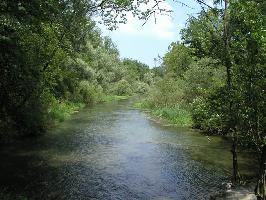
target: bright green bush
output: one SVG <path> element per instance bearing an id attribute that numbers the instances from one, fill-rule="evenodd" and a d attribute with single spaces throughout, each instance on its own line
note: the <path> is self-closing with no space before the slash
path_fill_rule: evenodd
<path id="1" fill-rule="evenodd" d="M 83 103 L 77 103 L 69 102 L 65 100 L 59 100 L 53 97 L 50 100 L 50 102 L 47 114 L 48 121 L 53 122 L 61 122 L 72 116 L 70 115 L 77 111 L 84 107 L 86 105 Z"/>
<path id="2" fill-rule="evenodd" d="M 201 129 L 210 133 L 217 133 L 222 134 L 227 132 L 227 128 L 226 115 L 228 107 L 226 107 L 227 105 L 225 104 L 226 100 L 226 95 L 224 94 L 224 90 L 220 89 L 206 98 L 203 98 L 199 97 L 195 99 L 194 100 L 191 107 L 191 114 L 193 122 L 193 127 Z M 222 97 L 219 95 L 224 95 L 224 98 L 222 99 L 217 98 L 218 96 Z"/>
<path id="3" fill-rule="evenodd" d="M 143 94 L 147 93 L 149 89 L 149 85 L 147 83 L 141 82 L 136 82 L 133 87 L 134 89 L 134 93 Z"/>
<path id="4" fill-rule="evenodd" d="M 190 112 L 186 109 L 177 104 L 175 106 L 169 107 L 154 107 L 149 101 L 145 100 L 144 101 L 135 103 L 134 107 L 150 111 L 152 116 L 158 117 L 162 119 L 166 120 L 172 124 L 179 126 L 191 126 L 192 124 L 192 120 Z"/>
<path id="5" fill-rule="evenodd" d="M 104 96 L 102 87 L 99 85 L 91 83 L 88 81 L 81 81 L 79 85 L 78 92 L 77 97 L 78 95 L 77 100 L 78 102 L 82 102 L 88 105 L 91 105 L 96 103 L 99 102 L 103 101 L 103 96 Z"/>
<path id="6" fill-rule="evenodd" d="M 152 107 L 162 107 L 166 106 L 167 107 L 171 107 L 181 103 L 183 99 L 183 91 L 181 88 L 181 81 L 177 81 L 173 79 L 164 79 L 160 80 L 153 86 L 148 94 L 148 96 L 147 100 Z"/>
<path id="7" fill-rule="evenodd" d="M 195 98 L 202 97 L 207 97 L 212 91 L 225 85 L 225 76 L 226 78 L 225 71 L 225 67 L 221 66 L 221 65 L 218 60 L 217 60 L 210 58 L 202 58 L 201 60 L 195 61 L 191 63 L 188 70 L 183 74 L 184 85 L 183 90 L 184 88 L 184 99 L 185 99 L 187 103 L 192 103 Z"/>
<path id="8" fill-rule="evenodd" d="M 132 89 L 130 84 L 125 80 L 123 79 L 115 83 L 109 88 L 109 92 L 112 94 L 118 95 L 120 96 L 127 95 L 131 95 L 132 93 Z"/>
<path id="9" fill-rule="evenodd" d="M 79 103 L 67 102 L 63 100 L 61 100 L 61 101 L 54 98 L 51 101 L 50 107 L 48 110 L 48 119 L 51 121 L 61 122 L 70 117 L 71 115 L 72 114 L 77 111 L 84 107 L 86 105 L 83 103 Z"/>

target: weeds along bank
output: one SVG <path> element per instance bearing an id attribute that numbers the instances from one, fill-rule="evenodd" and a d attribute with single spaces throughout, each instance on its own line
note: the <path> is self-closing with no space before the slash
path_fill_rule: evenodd
<path id="1" fill-rule="evenodd" d="M 182 73 L 177 75 L 173 72 L 178 71 L 178 69 L 166 69 L 166 66 L 171 67 L 164 62 L 168 55 L 173 53 L 173 49 L 178 48 L 183 49 L 185 45 L 176 43 L 171 47 L 172 49 L 165 56 L 161 68 L 163 68 L 164 74 L 162 77 L 158 77 L 156 82 L 151 87 L 147 94 L 145 100 L 135 105 L 138 107 L 150 110 L 152 115 L 168 120 L 171 123 L 180 126 L 188 126 L 202 129 L 211 133 L 217 133 L 222 131 L 222 127 L 218 124 L 220 120 L 218 113 L 211 113 L 211 111 L 207 109 L 206 99 L 216 90 L 221 87 L 225 87 L 225 72 L 217 61 L 211 58 L 205 58 L 193 60 L 188 64 L 187 69 Z M 188 54 L 187 57 L 182 56 L 180 59 L 186 60 L 193 56 Z M 174 64 L 173 62 L 174 67 L 179 68 Z M 178 52 L 176 55 L 180 55 Z M 224 112 L 221 109 L 220 112 Z"/>
<path id="2" fill-rule="evenodd" d="M 54 99 L 48 111 L 48 116 L 51 125 L 57 123 L 57 122 L 61 122 L 65 120 L 75 113 L 87 106 L 94 106 L 91 104 L 87 104 L 83 102 L 84 103 L 74 102 L 69 101 L 67 102 Z M 103 94 L 101 98 L 96 101 L 93 102 L 93 104 L 101 103 L 126 99 L 130 97 L 129 94 L 125 95 L 126 96 L 110 95 Z"/>

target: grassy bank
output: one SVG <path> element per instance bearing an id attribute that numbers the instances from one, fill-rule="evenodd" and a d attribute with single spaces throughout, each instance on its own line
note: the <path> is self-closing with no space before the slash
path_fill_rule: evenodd
<path id="1" fill-rule="evenodd" d="M 184 127 L 188 127 L 192 126 L 192 121 L 190 113 L 185 109 L 180 106 L 176 105 L 171 107 L 163 106 L 157 107 L 149 105 L 149 103 L 145 101 L 143 101 L 135 104 L 135 107 L 140 109 L 148 111 L 152 117 L 153 117 L 165 120 L 169 123 L 174 125 Z"/>
<path id="2" fill-rule="evenodd" d="M 56 101 L 52 103 L 50 108 L 48 112 L 48 117 L 50 122 L 52 122 L 56 123 L 61 122 L 65 120 L 70 117 L 73 113 L 77 112 L 86 106 L 85 105 L 84 103 L 76 103 L 64 101 Z"/>
<path id="3" fill-rule="evenodd" d="M 48 116 L 50 123 L 54 124 L 61 122 L 62 122 L 67 119 L 73 114 L 79 111 L 85 107 L 85 106 L 89 106 L 84 103 L 77 103 L 68 101 L 64 101 L 54 100 L 51 104 L 51 105 L 48 111 Z M 95 104 L 107 102 L 122 100 L 127 99 L 131 96 L 127 96 L 109 95 L 105 95 L 98 101 L 93 103 Z"/>
<path id="4" fill-rule="evenodd" d="M 107 95 L 103 97 L 103 102 L 107 102 L 120 100 L 124 100 L 129 98 L 131 96 L 126 95 L 128 96 L 124 95 L 126 96 L 111 95 Z"/>

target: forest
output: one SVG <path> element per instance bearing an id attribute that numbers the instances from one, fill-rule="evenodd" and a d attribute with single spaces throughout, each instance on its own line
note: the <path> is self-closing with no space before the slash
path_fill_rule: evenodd
<path id="1" fill-rule="evenodd" d="M 65 120 L 71 115 L 85 107 L 108 101 L 127 98 L 136 95 L 141 95 L 143 100 L 137 103 L 136 107 L 147 110 L 152 116 L 164 119 L 177 126 L 198 128 L 208 135 L 223 135 L 230 139 L 232 146 L 232 184 L 242 184 L 243 179 L 238 169 L 238 150 L 243 149 L 255 152 L 259 161 L 259 169 L 255 191 L 259 199 L 266 199 L 266 71 L 266 0 L 234 0 L 214 1 L 213 7 L 200 0 L 195 0 L 203 7 L 200 13 L 187 19 L 186 27 L 180 31 L 181 39 L 170 44 L 166 54 L 158 58 L 160 65 L 153 68 L 134 59 L 120 58 L 119 50 L 109 37 L 103 36 L 94 19 L 99 16 L 103 23 L 111 29 L 115 29 L 118 23 L 126 23 L 126 13 L 131 12 L 141 20 L 148 20 L 155 11 L 168 12 L 159 8 L 159 3 L 145 12 L 137 8 L 141 4 L 147 4 L 148 1 L 104 1 L 69 0 L 65 1 L 49 0 L 13 1 L 1 0 L 0 47 L 0 141 L 4 142 L 44 134 L 48 129 Z"/>

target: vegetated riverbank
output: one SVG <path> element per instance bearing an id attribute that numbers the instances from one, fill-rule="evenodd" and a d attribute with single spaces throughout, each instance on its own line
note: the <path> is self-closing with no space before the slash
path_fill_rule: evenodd
<path id="1" fill-rule="evenodd" d="M 57 103 L 52 106 L 49 112 L 49 116 L 53 124 L 56 123 L 61 122 L 67 119 L 73 114 L 79 111 L 85 107 L 92 106 L 94 106 L 92 105 L 87 105 L 84 103 L 76 103 L 64 101 L 60 102 L 61 101 L 57 101 Z M 131 96 L 127 95 L 104 95 L 102 98 L 97 101 L 94 102 L 94 105 L 96 104 L 108 102 L 112 101 L 123 100 L 127 99 Z"/>
<path id="2" fill-rule="evenodd" d="M 105 103 L 113 101 L 123 100 L 127 99 L 131 97 L 130 95 L 102 95 L 98 100 L 93 102 L 93 104 L 87 104 L 78 102 L 74 102 L 63 100 L 59 100 L 53 99 L 53 100 L 47 113 L 46 127 L 49 129 L 56 127 L 58 124 L 68 119 L 74 114 L 78 112 L 87 107 L 91 107 L 98 104 Z M 6 143 L 10 143 L 14 142 L 14 140 L 25 137 L 24 135 L 20 136 L 20 134 L 16 133 L 16 131 L 12 129 L 4 131 L 0 134 L 0 143 L 4 144 Z"/>
<path id="3" fill-rule="evenodd" d="M 157 106 L 159 107 L 149 105 L 149 103 L 148 102 L 144 100 L 145 101 L 138 102 L 134 104 L 134 107 L 141 109 L 147 112 L 154 118 L 159 121 L 161 121 L 165 123 L 170 124 L 174 126 L 185 127 L 191 127 L 192 125 L 192 119 L 190 113 L 185 109 L 180 106 L 177 105 L 169 107 L 163 106 Z"/>

